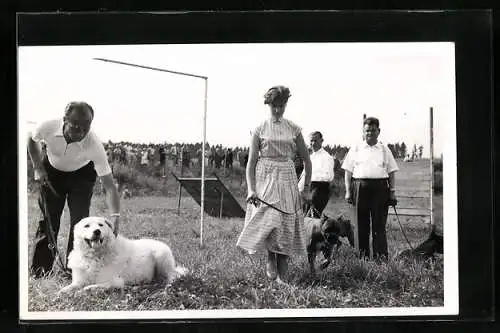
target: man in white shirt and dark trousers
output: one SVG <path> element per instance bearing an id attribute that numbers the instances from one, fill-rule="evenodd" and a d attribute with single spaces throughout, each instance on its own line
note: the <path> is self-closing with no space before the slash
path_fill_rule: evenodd
<path id="1" fill-rule="evenodd" d="M 326 151 L 322 148 L 323 140 L 322 132 L 316 131 L 310 134 L 310 145 L 312 152 L 310 155 L 312 166 L 311 187 L 312 197 L 312 203 L 304 205 L 304 210 L 307 214 L 312 207 L 312 217 L 316 218 L 320 217 L 330 198 L 334 177 L 334 158 Z M 301 183 L 303 180 L 303 174 L 301 177 Z"/>
<path id="2" fill-rule="evenodd" d="M 377 139 L 380 133 L 379 121 L 377 118 L 369 117 L 364 120 L 363 132 L 364 142 L 351 147 L 341 167 L 345 170 L 346 201 L 354 206 L 354 215 L 356 220 L 355 227 L 357 231 L 355 239 L 356 248 L 360 250 L 360 257 L 370 257 L 369 239 L 371 226 L 373 257 L 379 259 L 388 258 L 386 227 L 389 205 L 396 205 L 395 188 L 395 172 L 399 169 L 389 148 Z"/>
<path id="3" fill-rule="evenodd" d="M 102 142 L 90 128 L 94 116 L 94 112 L 90 105 L 84 102 L 72 102 L 67 105 L 63 118 L 42 122 L 28 138 L 27 148 L 35 171 L 35 178 L 41 182 L 39 203 L 43 216 L 43 220 L 39 222 L 32 261 L 31 270 L 35 277 L 40 277 L 50 272 L 55 258 L 50 246 L 57 244 L 50 244 L 48 233 L 48 221 L 52 225 L 56 241 L 60 225 L 60 220 L 66 201 L 69 209 L 71 224 L 66 255 L 66 260 L 73 246 L 73 226 L 83 218 L 88 217 L 94 185 L 98 175 L 105 189 L 115 235 L 118 233 L 119 221 L 119 196 L 113 181 L 112 172 Z M 42 157 L 39 141 L 46 145 L 46 156 Z"/>

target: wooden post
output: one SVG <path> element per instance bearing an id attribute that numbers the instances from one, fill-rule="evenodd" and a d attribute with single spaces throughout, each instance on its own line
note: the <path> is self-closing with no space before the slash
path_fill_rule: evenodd
<path id="1" fill-rule="evenodd" d="M 434 209 L 433 205 L 434 187 L 434 178 L 433 151 L 434 153 L 433 146 L 433 107 L 431 107 L 430 110 L 430 175 L 431 179 L 430 184 L 430 220 L 431 228 L 434 229 L 435 227 L 434 223 L 435 223 L 433 216 Z"/>
<path id="2" fill-rule="evenodd" d="M 219 215 L 220 220 L 222 217 L 223 208 L 224 192 L 221 192 L 220 210 Z"/>
<path id="3" fill-rule="evenodd" d="M 183 155 L 184 150 L 184 146 L 181 146 L 180 153 L 180 159 L 179 157 L 180 165 L 180 176 L 183 177 L 183 161 L 184 153 Z"/>
<path id="4" fill-rule="evenodd" d="M 165 178 L 166 178 L 167 170 L 167 159 L 168 161 L 167 154 L 167 142 L 165 142 L 163 146 L 164 157 L 164 161 L 162 173 L 162 177 Z"/>
<path id="5" fill-rule="evenodd" d="M 180 206 L 181 202 L 182 190 L 182 185 L 179 181 L 179 187 L 178 204 L 177 215 L 180 215 Z"/>
<path id="6" fill-rule="evenodd" d="M 178 206 L 177 210 L 177 214 L 180 215 L 180 210 L 181 194 L 182 193 L 181 191 L 182 187 L 181 180 L 176 176 L 174 172 L 171 172 L 172 176 L 179 182 L 179 189 L 180 187 L 179 193 Z"/>
<path id="7" fill-rule="evenodd" d="M 223 176 L 226 177 L 226 165 L 227 151 L 227 147 L 225 150 L 223 162 Z"/>
<path id="8" fill-rule="evenodd" d="M 182 146 L 181 145 L 180 154 L 180 158 L 177 160 L 180 161 L 180 177 L 183 177 L 183 151 L 184 147 Z M 178 204 L 178 208 L 177 215 L 180 215 L 180 208 L 182 192 L 182 185 L 179 181 L 179 187 Z"/>

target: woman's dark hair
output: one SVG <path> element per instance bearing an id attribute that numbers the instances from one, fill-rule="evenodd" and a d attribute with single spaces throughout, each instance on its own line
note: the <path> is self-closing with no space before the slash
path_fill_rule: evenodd
<path id="1" fill-rule="evenodd" d="M 378 128 L 380 127 L 379 124 L 379 120 L 377 118 L 373 117 L 369 117 L 364 120 L 363 125 L 367 125 L 369 126 L 374 125 Z"/>
<path id="2" fill-rule="evenodd" d="M 264 96 L 264 104 L 268 104 L 274 106 L 280 106 L 286 103 L 291 95 L 290 92 L 289 88 L 288 88 L 284 86 L 274 86 L 269 89 Z"/>
<path id="3" fill-rule="evenodd" d="M 77 102 L 73 101 L 73 102 L 68 103 L 65 110 L 65 116 L 68 117 L 70 116 L 73 111 L 73 110 L 77 110 L 81 112 L 85 109 L 87 109 L 90 113 L 92 117 L 93 120 L 94 116 L 94 111 L 93 109 L 88 103 L 84 102 Z"/>

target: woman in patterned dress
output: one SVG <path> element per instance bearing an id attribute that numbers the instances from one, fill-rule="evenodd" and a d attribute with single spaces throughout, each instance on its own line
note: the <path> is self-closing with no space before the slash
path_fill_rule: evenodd
<path id="1" fill-rule="evenodd" d="M 270 106 L 271 116 L 258 126 L 252 134 L 248 161 L 246 172 L 248 191 L 245 224 L 236 245 L 251 254 L 263 249 L 269 252 L 265 271 L 268 277 L 279 282 L 284 282 L 288 268 L 288 257 L 293 254 L 300 255 L 306 255 L 306 250 L 301 196 L 306 202 L 310 202 L 311 194 L 309 189 L 311 174 L 311 163 L 305 142 L 301 132 L 301 128 L 283 116 L 290 93 L 289 88 L 282 86 L 276 86 L 269 89 L 264 98 L 264 103 Z M 297 177 L 293 160 L 297 154 L 303 157 L 305 172 L 305 186 L 303 192 L 299 193 Z M 281 212 L 258 201 L 258 198 L 289 214 Z"/>

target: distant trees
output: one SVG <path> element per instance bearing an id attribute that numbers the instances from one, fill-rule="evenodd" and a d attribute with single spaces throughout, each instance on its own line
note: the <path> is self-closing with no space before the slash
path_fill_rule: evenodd
<path id="1" fill-rule="evenodd" d="M 406 145 L 404 142 L 398 143 L 400 142 L 396 143 L 393 143 L 395 144 L 390 143 L 387 145 L 390 150 L 395 158 L 406 158 L 408 154 L 408 150 Z M 410 158 L 415 159 L 421 159 L 423 155 L 423 145 L 418 146 L 414 143 L 412 150 L 410 157 Z"/>
<path id="2" fill-rule="evenodd" d="M 418 148 L 418 153 L 419 159 L 421 159 L 423 154 L 423 145 L 420 145 Z"/>
<path id="3" fill-rule="evenodd" d="M 398 156 L 399 154 L 398 149 L 396 148 L 394 144 L 389 144 L 387 145 L 394 157 L 396 158 L 400 157 Z"/>
<path id="4" fill-rule="evenodd" d="M 400 157 L 402 158 L 406 157 L 407 153 L 407 148 L 405 143 L 403 141 L 400 146 Z"/>
<path id="5" fill-rule="evenodd" d="M 388 148 L 390 149 L 392 153 L 395 158 L 405 158 L 407 153 L 407 150 L 406 145 L 403 141 L 402 143 L 388 144 Z"/>
<path id="6" fill-rule="evenodd" d="M 417 152 L 417 148 L 416 144 L 414 144 L 412 149 L 412 153 L 411 158 L 413 159 L 417 159 L 418 157 Z"/>
<path id="7" fill-rule="evenodd" d="M 348 147 L 339 145 L 329 146 L 331 145 L 326 145 L 322 147 L 333 156 L 340 161 L 342 161 L 347 153 L 349 149 Z"/>

